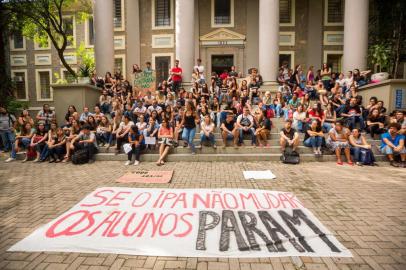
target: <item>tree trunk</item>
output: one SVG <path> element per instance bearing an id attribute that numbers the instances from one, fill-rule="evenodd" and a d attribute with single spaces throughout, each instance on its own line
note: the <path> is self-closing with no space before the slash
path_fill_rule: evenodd
<path id="1" fill-rule="evenodd" d="M 398 68 L 400 60 L 402 33 L 403 13 L 403 9 L 401 9 L 400 14 L 399 22 L 398 25 L 396 42 L 395 55 L 393 71 L 393 72 L 392 76 L 395 80 L 397 77 Z"/>
<path id="2" fill-rule="evenodd" d="M 61 61 L 61 62 L 63 65 L 72 76 L 74 76 L 75 80 L 77 78 L 77 74 L 76 73 L 70 66 L 66 61 L 64 57 L 64 50 L 60 49 L 57 49 L 58 55 Z"/>

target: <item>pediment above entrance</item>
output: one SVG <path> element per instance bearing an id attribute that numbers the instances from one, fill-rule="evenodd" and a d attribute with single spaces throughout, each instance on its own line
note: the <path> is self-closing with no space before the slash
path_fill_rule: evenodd
<path id="1" fill-rule="evenodd" d="M 200 37 L 200 41 L 221 41 L 236 40 L 240 40 L 244 41 L 246 37 L 243 35 L 238 33 L 224 28 L 220 28 L 207 34 Z"/>
<path id="2" fill-rule="evenodd" d="M 219 45 L 224 44 L 243 44 L 246 38 L 245 35 L 240 34 L 236 32 L 224 28 L 220 28 L 207 34 L 200 37 L 200 41 L 201 41 L 203 45 L 206 44 L 213 44 L 215 43 Z"/>

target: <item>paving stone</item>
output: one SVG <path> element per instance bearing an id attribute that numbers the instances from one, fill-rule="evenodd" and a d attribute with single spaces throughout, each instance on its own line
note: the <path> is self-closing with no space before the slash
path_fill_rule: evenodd
<path id="1" fill-rule="evenodd" d="M 168 162 L 163 169 L 175 171 L 172 181 L 167 184 L 133 184 L 132 187 L 154 188 L 247 188 L 289 191 L 295 193 L 298 197 L 339 240 L 345 246 L 353 253 L 353 258 L 284 257 L 278 258 L 191 258 L 135 256 L 120 254 L 65 253 L 59 252 L 5 252 L 9 247 L 28 235 L 38 227 L 52 220 L 66 211 L 95 189 L 102 186 L 129 186 L 113 182 L 121 175 L 136 169 L 123 166 L 123 162 L 112 161 L 108 162 L 99 161 L 91 165 L 75 166 L 71 164 L 35 164 L 31 162 L 23 164 L 17 162 L 9 164 L 0 161 L 0 227 L 2 231 L 0 238 L 0 269 L 116 269 L 196 269 L 203 270 L 216 269 L 249 270 L 262 269 L 285 270 L 319 270 L 323 269 L 362 270 L 402 270 L 406 269 L 405 228 L 406 212 L 398 210 L 404 208 L 406 193 L 406 170 L 389 167 L 386 163 L 380 163 L 380 168 L 337 166 L 332 162 L 314 163 L 303 163 L 296 166 L 289 166 L 274 162 Z M 242 175 L 242 170 L 264 170 L 269 169 L 276 174 L 277 180 L 245 180 Z M 157 170 L 155 163 L 142 162 L 138 169 Z"/>

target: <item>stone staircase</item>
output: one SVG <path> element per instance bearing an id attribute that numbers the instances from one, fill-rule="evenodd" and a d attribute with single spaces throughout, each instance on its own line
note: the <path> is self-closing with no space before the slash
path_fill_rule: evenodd
<path id="1" fill-rule="evenodd" d="M 217 127 L 215 133 L 217 149 L 204 145 L 200 147 L 200 133 L 196 132 L 195 140 L 196 150 L 196 155 L 191 155 L 190 148 L 184 148 L 181 139 L 179 142 L 179 147 L 171 149 L 166 161 L 175 162 L 197 162 L 226 161 L 279 161 L 281 154 L 279 144 L 279 131 L 284 127 L 284 120 L 272 118 L 273 126 L 270 137 L 268 140 L 269 147 L 252 147 L 249 138 L 244 138 L 244 145 L 237 148 L 233 148 L 231 140 L 225 149 L 222 148 L 223 143 L 219 129 Z M 302 161 L 335 161 L 335 156 L 326 149 L 323 150 L 323 156 L 315 158 L 311 148 L 303 146 L 303 142 L 304 134 L 300 134 L 300 145 L 298 149 Z M 96 156 L 96 160 L 111 161 L 124 161 L 128 158 L 126 154 L 115 154 L 115 147 L 111 147 L 108 152 L 107 147 L 100 147 L 99 152 Z M 157 161 L 159 156 L 158 148 L 153 150 L 149 149 L 145 150 L 141 157 L 141 161 L 152 162 Z M 368 141 L 371 145 L 376 158 L 379 161 L 386 159 L 379 151 L 380 141 L 372 139 L 369 135 L 366 135 Z"/>

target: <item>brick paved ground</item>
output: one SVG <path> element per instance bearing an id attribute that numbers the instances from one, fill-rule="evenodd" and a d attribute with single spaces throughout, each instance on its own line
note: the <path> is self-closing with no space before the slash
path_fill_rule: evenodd
<path id="1" fill-rule="evenodd" d="M 333 163 L 305 163 L 295 166 L 289 166 L 267 162 L 245 163 L 172 163 L 158 169 L 174 169 L 174 176 L 171 184 L 135 184 L 129 185 L 117 184 L 113 181 L 125 172 L 135 170 L 134 166 L 126 167 L 120 162 L 97 162 L 91 165 L 75 166 L 68 164 L 46 164 L 20 163 L 6 164 L 0 161 L 0 269 L 173 269 L 226 270 L 299 269 L 303 270 L 340 269 L 375 269 L 406 270 L 406 170 L 392 168 L 382 164 L 378 167 L 366 168 L 344 166 L 339 168 Z M 5 252 L 10 246 L 26 236 L 39 226 L 55 218 L 70 208 L 93 190 L 102 186 L 161 187 L 174 188 L 248 188 L 277 190 L 294 192 L 331 232 L 335 234 L 338 240 L 353 253 L 354 258 L 320 258 L 300 257 L 249 259 L 183 258 L 169 257 L 152 257 L 106 254 L 58 253 L 17 253 Z M 250 170 L 261 169 L 271 169 L 277 176 L 277 181 L 245 181 L 241 175 L 244 169 Z M 138 168 L 147 169 L 157 169 L 153 163 L 144 163 Z"/>

